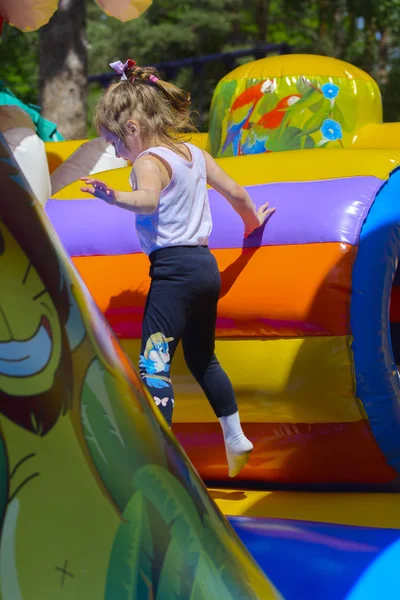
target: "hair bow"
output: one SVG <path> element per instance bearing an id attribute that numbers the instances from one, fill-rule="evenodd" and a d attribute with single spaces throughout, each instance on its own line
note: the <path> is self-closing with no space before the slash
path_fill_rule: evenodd
<path id="1" fill-rule="evenodd" d="M 120 62 L 122 61 L 118 61 L 111 63 L 110 64 L 111 68 L 117 73 L 121 76 L 121 80 L 128 80 L 126 73 L 127 69 L 131 68 L 136 65 L 135 61 L 131 59 L 129 59 L 124 63 Z"/>

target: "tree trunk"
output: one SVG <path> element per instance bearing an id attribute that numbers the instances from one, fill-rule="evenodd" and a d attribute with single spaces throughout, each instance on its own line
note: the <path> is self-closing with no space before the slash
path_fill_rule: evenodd
<path id="1" fill-rule="evenodd" d="M 365 23 L 364 32 L 364 51 L 362 64 L 362 68 L 370 74 L 373 75 L 374 67 L 376 63 L 376 48 L 377 44 L 376 35 L 376 28 L 374 19 L 371 19 L 371 21 Z"/>
<path id="2" fill-rule="evenodd" d="M 348 15 L 348 25 L 345 46 L 347 50 L 353 46 L 356 40 L 357 32 L 356 15 L 355 8 L 353 8 L 353 3 L 350 4 Z M 344 57 L 346 60 L 346 53 Z"/>
<path id="3" fill-rule="evenodd" d="M 327 36 L 328 28 L 328 21 L 327 23 L 329 8 L 329 2 L 326 0 L 321 0 L 317 3 L 318 9 L 318 35 L 319 47 L 324 43 Z"/>
<path id="4" fill-rule="evenodd" d="M 388 81 L 389 54 L 391 40 L 390 37 L 390 32 L 388 26 L 381 31 L 381 37 L 379 41 L 378 52 L 379 50 L 379 58 L 377 75 L 378 83 L 381 85 L 386 85 Z"/>
<path id="5" fill-rule="evenodd" d="M 257 27 L 257 39 L 254 41 L 257 43 L 265 43 L 267 39 L 268 33 L 269 16 L 270 4 L 270 0 L 255 0 L 255 19 Z"/>
<path id="6" fill-rule="evenodd" d="M 333 40 L 335 55 L 338 58 L 343 60 L 345 56 L 346 44 L 346 34 L 344 25 L 345 15 L 347 11 L 346 0 L 336 0 L 334 9 L 333 24 Z"/>
<path id="7" fill-rule="evenodd" d="M 43 116 L 56 123 L 61 134 L 68 139 L 81 139 L 86 137 L 87 119 L 86 109 L 87 91 L 87 57 L 85 0 L 60 0 L 58 10 L 48 24 L 40 30 L 40 52 L 39 56 L 40 66 L 40 100 Z"/>

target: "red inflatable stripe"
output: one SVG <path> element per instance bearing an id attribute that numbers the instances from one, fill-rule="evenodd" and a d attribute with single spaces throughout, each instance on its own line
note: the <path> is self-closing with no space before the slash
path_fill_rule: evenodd
<path id="1" fill-rule="evenodd" d="M 243 428 L 246 434 L 253 442 L 254 448 L 250 461 L 234 481 L 260 481 L 265 487 L 270 482 L 276 484 L 328 484 L 332 483 L 377 484 L 388 483 L 397 477 L 396 471 L 390 467 L 376 443 L 367 420 L 361 420 L 356 422 L 334 424 L 244 423 Z M 173 426 L 173 431 L 202 477 L 209 481 L 219 481 L 228 480 L 225 452 L 222 435 L 219 423 L 178 423 Z"/>

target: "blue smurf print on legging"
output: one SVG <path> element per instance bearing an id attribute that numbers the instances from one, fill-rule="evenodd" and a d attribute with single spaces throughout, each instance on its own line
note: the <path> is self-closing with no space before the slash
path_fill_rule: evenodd
<path id="1" fill-rule="evenodd" d="M 140 356 L 139 365 L 142 377 L 148 386 L 159 389 L 169 387 L 171 383 L 169 375 L 170 373 L 170 355 L 168 343 L 174 339 L 171 337 L 167 338 L 163 333 L 157 332 L 149 337 L 145 346 L 144 353 Z"/>

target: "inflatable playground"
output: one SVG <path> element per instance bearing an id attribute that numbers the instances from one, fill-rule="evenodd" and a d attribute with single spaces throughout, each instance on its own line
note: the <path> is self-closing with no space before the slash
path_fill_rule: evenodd
<path id="1" fill-rule="evenodd" d="M 263 59 L 238 67 L 218 84 L 212 102 L 209 134 L 194 134 L 190 141 L 208 150 L 228 173 L 247 188 L 257 206 L 268 200 L 278 209 L 267 225 L 244 241 L 240 220 L 215 190 L 208 191 L 215 226 L 209 244 L 220 266 L 222 285 L 217 328 L 217 355 L 233 382 L 245 431 L 255 445 L 250 461 L 237 478 L 229 480 L 220 426 L 178 352 L 171 370 L 176 394 L 173 428 L 168 429 L 136 372 L 142 314 L 149 283 L 148 264 L 135 236 L 133 215 L 81 193 L 79 178 L 92 172 L 109 185 L 128 191 L 131 166 L 116 158 L 102 140 L 42 142 L 18 107 L 0 108 L 0 276 L 2 284 L 0 295 L 0 597 L 4 600 L 132 600 L 257 600 L 394 600 L 400 597 L 397 569 L 400 558 L 400 382 L 396 364 L 400 361 L 400 278 L 396 276 L 400 245 L 400 123 L 383 124 L 380 92 L 374 80 L 354 66 L 328 57 L 291 55 Z"/>

